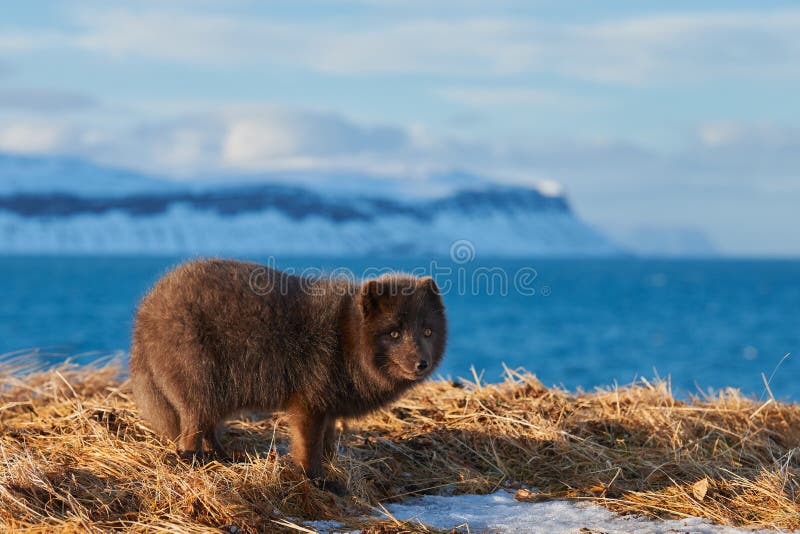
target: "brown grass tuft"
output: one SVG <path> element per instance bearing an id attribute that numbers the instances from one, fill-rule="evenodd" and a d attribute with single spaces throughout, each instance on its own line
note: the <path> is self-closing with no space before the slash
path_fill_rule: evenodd
<path id="1" fill-rule="evenodd" d="M 341 454 L 330 467 L 341 481 L 346 481 L 353 495 L 342 499 L 313 487 L 285 457 L 286 429 L 282 418 L 234 421 L 227 435 L 227 445 L 238 452 L 239 461 L 227 464 L 186 465 L 179 460 L 172 445 L 156 438 L 138 419 L 125 382 L 114 365 L 84 368 L 67 365 L 51 370 L 20 375 L 25 359 L 20 357 L 0 368 L 0 529 L 99 531 L 122 529 L 194 532 L 222 529 L 227 532 L 294 531 L 307 519 L 334 519 L 375 532 L 428 531 L 418 524 L 363 519 L 378 512 L 380 504 L 416 495 L 444 491 L 459 493 L 490 492 L 500 487 L 537 486 L 538 493 L 523 492 L 520 498 L 578 498 L 591 500 L 620 512 L 662 517 L 701 516 L 723 524 L 790 529 L 800 528 L 799 486 L 800 406 L 773 401 L 759 402 L 730 389 L 708 398 L 675 399 L 664 382 L 575 394 L 544 387 L 534 376 L 511 370 L 502 384 L 432 382 L 416 389 L 408 397 L 362 421 L 351 423 L 342 440 Z"/>

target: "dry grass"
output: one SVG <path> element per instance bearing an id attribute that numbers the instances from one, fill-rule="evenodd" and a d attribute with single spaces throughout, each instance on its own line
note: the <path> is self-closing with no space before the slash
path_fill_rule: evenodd
<path id="1" fill-rule="evenodd" d="M 797 448 L 800 444 L 800 406 L 772 401 L 758 402 L 731 391 L 683 402 L 674 398 L 664 382 L 576 394 L 546 388 L 531 375 L 512 372 L 503 384 L 433 382 L 420 387 L 399 403 L 351 425 L 342 439 L 341 451 L 331 468 L 338 478 L 348 484 L 353 496 L 340 498 L 311 486 L 285 456 L 285 426 L 281 418 L 235 422 L 228 434 L 228 446 L 242 452 L 237 463 L 188 465 L 179 461 L 171 444 L 159 441 L 138 419 L 126 383 L 118 380 L 118 368 L 107 365 L 89 369 L 66 366 L 51 371 L 20 375 L 22 359 L 16 359 L 0 370 L 0 529 L 100 531 L 130 529 L 190 532 L 220 529 L 243 532 L 290 530 L 307 519 L 340 519 L 355 527 L 381 503 L 429 492 L 490 492 L 501 486 L 534 485 L 540 492 L 519 495 L 531 499 L 562 497 L 590 499 L 612 509 L 661 517 L 702 516 L 719 523 L 757 527 L 800 528 Z M 402 524 L 386 520 L 365 523 L 374 532 L 426 530 L 422 525 Z"/>

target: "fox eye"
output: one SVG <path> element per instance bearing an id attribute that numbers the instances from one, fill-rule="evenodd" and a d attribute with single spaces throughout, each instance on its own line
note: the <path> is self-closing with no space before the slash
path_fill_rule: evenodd
<path id="1" fill-rule="evenodd" d="M 430 328 L 425 328 L 423 333 L 425 337 L 430 337 L 432 334 L 432 329 Z"/>
<path id="2" fill-rule="evenodd" d="M 400 332 L 396 330 L 392 330 L 389 334 L 392 339 L 396 340 L 400 338 Z"/>

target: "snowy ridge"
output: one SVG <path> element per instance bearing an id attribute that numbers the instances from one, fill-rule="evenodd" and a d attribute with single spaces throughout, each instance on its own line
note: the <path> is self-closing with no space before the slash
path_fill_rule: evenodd
<path id="1" fill-rule="evenodd" d="M 617 246 L 573 215 L 566 198 L 551 188 L 543 192 L 536 188 L 482 184 L 433 196 L 407 194 L 397 190 L 397 180 L 383 188 L 368 180 L 360 191 L 345 186 L 341 189 L 272 182 L 248 182 L 186 185 L 99 166 L 79 160 L 22 158 L 0 155 L 0 249 L 3 253 L 252 254 L 349 256 L 360 255 L 426 255 L 446 257 L 454 241 L 469 240 L 479 256 L 575 256 L 619 254 Z M 70 173 L 69 179 L 55 178 L 60 173 Z"/>
<path id="2" fill-rule="evenodd" d="M 485 177 L 468 172 L 456 171 L 434 174 L 423 179 L 391 178 L 358 172 L 297 170 L 262 172 L 229 176 L 208 175 L 189 180 L 150 175 L 122 168 L 102 165 L 78 158 L 59 156 L 26 156 L 0 152 L 0 196 L 51 194 L 57 193 L 83 197 L 122 197 L 131 195 L 185 192 L 202 192 L 249 188 L 262 184 L 277 186 L 288 184 L 326 194 L 402 196 L 412 198 L 430 198 L 449 194 L 460 188 L 480 188 L 494 183 Z M 546 180 L 527 185 L 528 189 L 533 190 L 546 197 L 563 197 L 563 190 L 559 184 Z"/>
<path id="3" fill-rule="evenodd" d="M 85 196 L 106 195 L 116 195 L 120 196 L 148 191 L 170 190 L 176 187 L 174 183 L 166 180 L 152 177 L 132 171 L 99 165 L 78 158 L 64 157 L 45 157 L 13 155 L 0 153 L 0 195 L 33 194 L 61 192 Z"/>

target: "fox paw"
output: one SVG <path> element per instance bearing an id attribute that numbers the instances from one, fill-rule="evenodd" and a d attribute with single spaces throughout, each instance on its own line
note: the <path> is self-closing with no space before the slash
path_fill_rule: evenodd
<path id="1" fill-rule="evenodd" d="M 345 485 L 335 480 L 328 479 L 322 478 L 315 478 L 310 481 L 318 488 L 330 492 L 338 496 L 344 496 L 348 494 L 347 489 Z"/>

